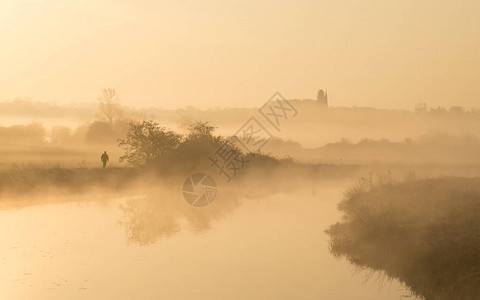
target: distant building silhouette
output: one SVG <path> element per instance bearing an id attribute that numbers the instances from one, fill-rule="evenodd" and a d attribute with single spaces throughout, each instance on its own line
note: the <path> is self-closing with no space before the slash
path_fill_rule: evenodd
<path id="1" fill-rule="evenodd" d="M 323 106 L 328 107 L 328 93 L 322 89 L 320 89 L 317 94 L 317 102 Z"/>

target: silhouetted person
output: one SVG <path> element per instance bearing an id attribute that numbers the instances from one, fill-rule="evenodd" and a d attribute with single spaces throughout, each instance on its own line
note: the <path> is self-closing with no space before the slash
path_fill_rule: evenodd
<path id="1" fill-rule="evenodd" d="M 108 161 L 109 161 L 109 157 L 107 153 L 106 152 L 105 150 L 101 157 L 101 161 L 103 162 L 103 168 L 105 168 Z"/>

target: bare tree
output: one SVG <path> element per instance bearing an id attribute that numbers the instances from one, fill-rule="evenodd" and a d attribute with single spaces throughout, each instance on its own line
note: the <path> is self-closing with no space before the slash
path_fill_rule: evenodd
<path id="1" fill-rule="evenodd" d="M 55 126 L 51 128 L 50 133 L 50 142 L 53 144 L 59 144 L 64 142 L 70 137 L 71 133 L 71 129 L 65 126 Z"/>
<path id="2" fill-rule="evenodd" d="M 98 97 L 99 103 L 99 108 L 103 116 L 108 122 L 112 124 L 116 121 L 122 117 L 123 113 L 122 109 L 120 107 L 119 100 L 115 89 L 109 88 L 104 88 L 99 98 Z"/>

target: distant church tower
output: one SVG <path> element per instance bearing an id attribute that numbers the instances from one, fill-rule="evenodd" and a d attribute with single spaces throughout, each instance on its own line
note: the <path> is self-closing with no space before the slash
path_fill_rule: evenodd
<path id="1" fill-rule="evenodd" d="M 319 104 L 323 106 L 328 107 L 328 92 L 323 90 L 324 89 L 320 89 L 317 94 L 317 101 Z"/>

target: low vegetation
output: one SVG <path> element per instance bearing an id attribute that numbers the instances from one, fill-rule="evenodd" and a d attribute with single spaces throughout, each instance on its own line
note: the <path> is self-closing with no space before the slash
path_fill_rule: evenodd
<path id="1" fill-rule="evenodd" d="M 347 192 L 344 200 L 339 205 L 339 209 L 344 212 L 343 221 L 333 225 L 327 231 L 331 239 L 331 250 L 334 255 L 345 258 L 357 266 L 380 272 L 391 278 L 397 278 L 410 287 L 413 294 L 428 299 L 480 299 L 480 178 L 447 178 L 416 180 L 407 180 L 401 183 L 395 183 L 387 178 L 375 183 L 370 180 L 365 179 Z"/>

